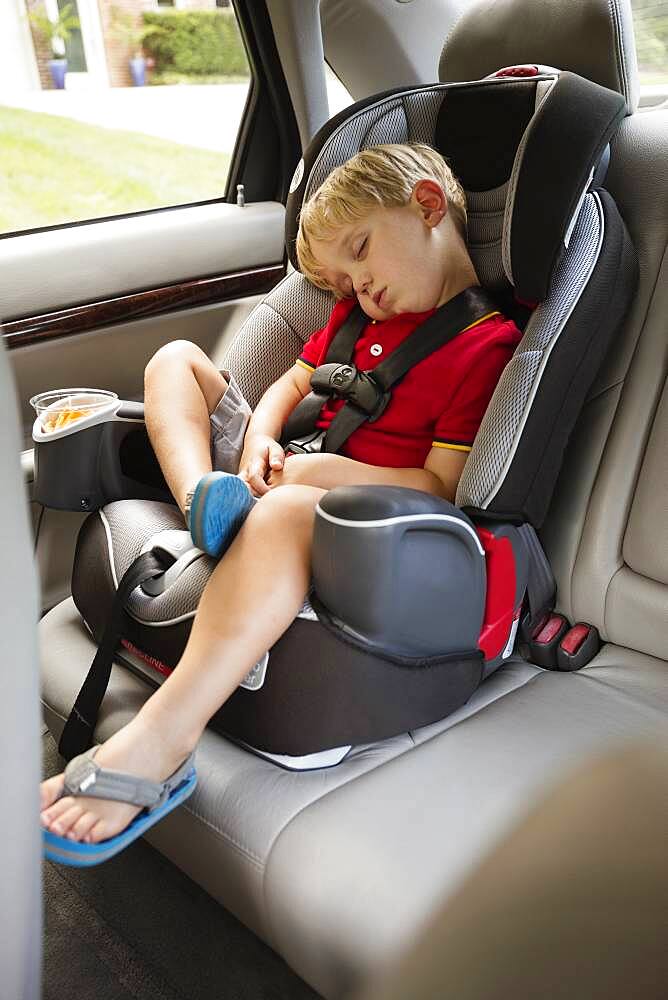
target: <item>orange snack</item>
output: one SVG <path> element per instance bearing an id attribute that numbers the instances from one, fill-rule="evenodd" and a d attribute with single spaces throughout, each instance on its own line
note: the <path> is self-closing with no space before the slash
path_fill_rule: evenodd
<path id="1" fill-rule="evenodd" d="M 86 415 L 83 410 L 71 409 L 73 410 L 63 410 L 56 414 L 49 415 L 44 424 L 44 430 L 49 433 L 59 430 L 63 428 L 74 421 Z"/>

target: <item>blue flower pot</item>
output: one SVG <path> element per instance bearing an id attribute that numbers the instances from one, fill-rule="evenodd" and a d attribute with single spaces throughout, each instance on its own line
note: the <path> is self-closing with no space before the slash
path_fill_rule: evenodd
<path id="1" fill-rule="evenodd" d="M 141 86 L 145 85 L 146 79 L 146 60 L 142 57 L 136 57 L 129 60 L 130 71 L 134 87 L 135 86 Z"/>
<path id="2" fill-rule="evenodd" d="M 67 71 L 68 61 L 65 59 L 53 59 L 48 61 L 48 64 L 55 89 L 65 89 L 65 76 Z"/>

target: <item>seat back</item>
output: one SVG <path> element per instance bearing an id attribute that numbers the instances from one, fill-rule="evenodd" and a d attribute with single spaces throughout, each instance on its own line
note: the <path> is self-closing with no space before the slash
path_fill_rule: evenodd
<path id="1" fill-rule="evenodd" d="M 333 169 L 361 149 L 383 142 L 426 142 L 445 154 L 466 190 L 469 207 L 469 249 L 481 283 L 496 296 L 505 311 L 523 323 L 527 302 L 535 306 L 520 346 L 501 379 L 462 476 L 457 497 L 459 506 L 539 525 L 544 518 L 572 426 L 591 383 L 623 317 L 635 286 L 635 260 L 627 232 L 608 193 L 600 189 L 600 163 L 627 107 L 622 96 L 576 76 L 540 67 L 522 76 L 503 75 L 467 84 L 442 84 L 398 90 L 364 100 L 338 114 L 318 132 L 295 171 L 286 213 L 286 243 L 292 263 L 297 264 L 294 248 L 300 207 Z M 225 359 L 252 402 L 299 354 L 304 339 L 325 322 L 334 298 L 313 288 L 296 271 L 271 293 L 249 319 Z M 262 365 L 266 368 L 264 381 L 256 380 Z M 569 143 L 561 141 L 568 129 Z"/>
<path id="2" fill-rule="evenodd" d="M 2 696 L 0 700 L 0 730 L 2 734 L 2 821 L 0 825 L 0 851 L 4 918 L 0 944 L 1 993 L 12 1000 L 38 1000 L 40 992 L 41 928 L 41 840 L 39 822 L 40 743 L 37 636 L 38 604 L 27 511 L 25 487 L 20 466 L 20 444 L 17 406 L 6 352 L 0 344 L 0 461 L 2 465 L 0 499 L 0 632 L 3 642 Z"/>
<path id="3" fill-rule="evenodd" d="M 665 381 L 668 370 L 668 262 L 665 255 L 668 236 L 668 110 L 664 106 L 625 118 L 615 143 L 608 184 L 628 224 L 639 259 L 639 289 L 613 353 L 607 358 L 595 382 L 570 447 L 543 536 L 559 586 L 560 608 L 572 619 L 592 622 L 609 642 L 668 661 L 668 388 Z"/>

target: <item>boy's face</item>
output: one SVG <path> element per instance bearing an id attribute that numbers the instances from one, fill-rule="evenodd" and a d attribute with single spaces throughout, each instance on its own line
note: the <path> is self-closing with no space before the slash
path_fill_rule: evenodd
<path id="1" fill-rule="evenodd" d="M 384 320 L 398 314 L 424 312 L 440 304 L 446 280 L 447 237 L 444 226 L 439 226 L 447 210 L 447 201 L 440 185 L 426 180 L 417 184 L 409 203 L 403 206 L 374 208 L 363 220 L 344 225 L 332 240 L 312 242 L 312 251 L 322 268 L 323 276 L 340 297 L 356 296 L 363 310 L 371 319 Z"/>

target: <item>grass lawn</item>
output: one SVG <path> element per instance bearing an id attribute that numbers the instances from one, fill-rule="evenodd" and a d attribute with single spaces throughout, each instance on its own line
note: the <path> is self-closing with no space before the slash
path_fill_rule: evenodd
<path id="1" fill-rule="evenodd" d="M 639 70 L 639 81 L 640 85 L 657 86 L 668 86 L 668 67 L 662 71 L 649 71 Z"/>
<path id="2" fill-rule="evenodd" d="M 230 155 L 207 151 L 144 135 L 85 124 L 57 116 L 0 106 L 0 232 L 8 232 L 222 197 L 229 166 Z"/>

